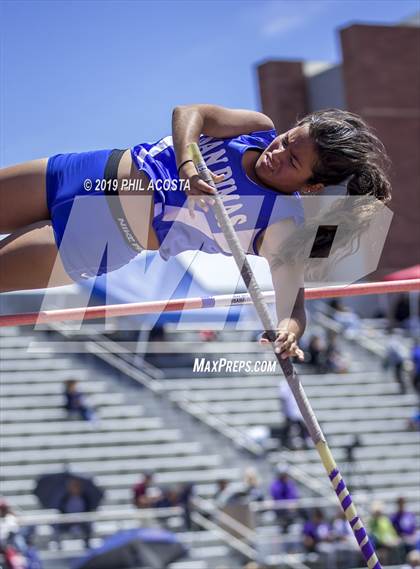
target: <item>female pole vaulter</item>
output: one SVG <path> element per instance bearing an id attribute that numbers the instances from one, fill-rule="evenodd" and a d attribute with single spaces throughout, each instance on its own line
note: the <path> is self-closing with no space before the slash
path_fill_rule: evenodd
<path id="1" fill-rule="evenodd" d="M 0 244 L 0 292 L 58 286 L 75 282 L 120 268 L 145 249 L 158 250 L 164 260 L 186 249 L 229 254 L 208 207 L 213 188 L 200 179 L 188 151 L 188 144 L 197 142 L 220 192 L 224 194 L 227 209 L 245 252 L 266 257 L 270 266 L 276 297 L 278 324 L 277 348 L 285 357 L 294 356 L 304 359 L 297 342 L 305 330 L 305 314 L 303 297 L 303 270 L 299 263 L 278 265 L 275 260 L 281 246 L 304 220 L 299 195 L 320 193 L 325 186 L 339 184 L 346 180 L 349 195 L 371 195 L 384 203 L 391 199 L 391 189 L 385 168 L 387 158 L 384 146 L 361 117 L 336 108 L 312 113 L 299 120 L 286 132 L 277 135 L 270 117 L 255 111 L 225 108 L 207 103 L 175 107 L 172 117 L 172 137 L 165 137 L 154 143 L 142 143 L 126 150 L 104 150 L 56 155 L 0 169 L 0 233 L 10 233 Z"/>

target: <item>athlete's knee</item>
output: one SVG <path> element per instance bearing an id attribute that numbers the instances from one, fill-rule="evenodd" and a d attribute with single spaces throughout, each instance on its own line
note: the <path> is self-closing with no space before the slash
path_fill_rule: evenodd
<path id="1" fill-rule="evenodd" d="M 2 204 L 0 211 L 0 233 L 10 233 L 19 228 L 24 227 L 34 222 L 50 218 L 50 213 L 47 206 L 46 189 L 46 159 L 40 159 L 24 163 L 5 167 L 0 169 L 0 200 Z"/>
<path id="2" fill-rule="evenodd" d="M 7 292 L 15 290 L 24 290 L 69 284 L 73 282 L 65 271 L 58 256 L 58 251 L 49 221 L 35 223 L 12 234 L 0 241 L 0 292 Z"/>

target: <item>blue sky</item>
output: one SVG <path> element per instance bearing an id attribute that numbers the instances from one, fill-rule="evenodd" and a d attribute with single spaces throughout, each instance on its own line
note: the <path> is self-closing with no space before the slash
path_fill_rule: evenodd
<path id="1" fill-rule="evenodd" d="M 0 0 L 0 22 L 2 41 L 1 72 L 1 113 L 0 164 L 5 165 L 62 152 L 129 146 L 142 141 L 153 140 L 170 133 L 171 110 L 175 105 L 196 102 L 208 102 L 233 107 L 260 109 L 256 77 L 256 64 L 272 58 L 340 61 L 338 29 L 353 23 L 396 23 L 414 14 L 420 7 L 419 0 L 153 0 L 12 1 Z"/>

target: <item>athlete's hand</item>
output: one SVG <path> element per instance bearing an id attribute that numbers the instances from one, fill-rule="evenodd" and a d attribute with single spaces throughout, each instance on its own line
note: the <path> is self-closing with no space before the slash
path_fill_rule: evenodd
<path id="1" fill-rule="evenodd" d="M 297 343 L 296 337 L 294 333 L 283 330 L 278 330 L 275 342 L 275 353 L 280 354 L 282 359 L 285 359 L 289 357 L 297 357 L 300 361 L 304 361 L 304 353 L 299 347 Z M 268 345 L 271 343 L 264 332 L 259 341 L 263 345 Z"/>
<path id="2" fill-rule="evenodd" d="M 200 178 L 198 174 L 194 174 L 188 178 L 189 184 L 189 188 L 187 191 L 187 202 L 190 215 L 193 219 L 195 216 L 195 206 L 197 205 L 206 212 L 208 211 L 208 206 L 214 204 L 214 200 L 211 196 L 218 192 L 209 184 Z M 214 173 L 210 172 L 214 182 L 216 184 L 222 181 L 225 175 L 215 175 Z"/>

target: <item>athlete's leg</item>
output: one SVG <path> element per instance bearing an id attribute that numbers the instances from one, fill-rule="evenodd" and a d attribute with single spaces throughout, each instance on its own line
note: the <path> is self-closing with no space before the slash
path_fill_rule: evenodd
<path id="1" fill-rule="evenodd" d="M 32 224 L 17 231 L 0 241 L 0 292 L 5 292 L 17 290 L 25 290 L 58 286 L 70 284 L 74 282 L 67 274 L 62 264 L 55 241 L 52 226 L 50 220 L 43 220 Z"/>
<path id="2" fill-rule="evenodd" d="M 10 233 L 19 228 L 41 221 L 46 220 L 50 217 L 47 205 L 46 192 L 46 177 L 47 157 L 0 169 L 0 233 Z"/>

